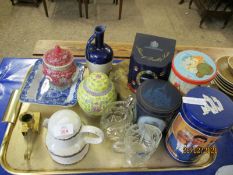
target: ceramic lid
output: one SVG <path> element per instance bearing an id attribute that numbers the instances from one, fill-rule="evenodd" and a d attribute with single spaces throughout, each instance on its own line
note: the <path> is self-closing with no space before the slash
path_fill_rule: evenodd
<path id="1" fill-rule="evenodd" d="M 151 112 L 155 114 L 168 114 L 177 110 L 180 106 L 182 101 L 180 92 L 176 89 L 173 85 L 166 81 L 157 79 L 151 79 L 143 82 L 141 86 L 138 89 L 136 94 L 137 102 L 143 106 L 149 112 Z"/>
<path id="2" fill-rule="evenodd" d="M 63 49 L 59 46 L 57 46 L 59 45 L 55 46 L 55 48 L 50 50 L 46 52 L 44 56 L 44 60 L 45 64 L 52 66 L 64 66 L 71 63 L 73 61 L 73 57 L 70 51 L 68 50 Z"/>
<path id="3" fill-rule="evenodd" d="M 85 90 L 95 92 L 103 92 L 107 90 L 108 90 L 111 85 L 111 82 L 106 74 L 99 72 L 93 72 L 95 73 L 91 73 L 90 76 L 87 77 L 84 82 L 84 86 Z"/>
<path id="4" fill-rule="evenodd" d="M 188 82 L 194 84 L 205 84 L 212 80 L 215 77 L 216 73 L 216 66 L 213 60 L 207 55 L 201 52 L 196 51 L 192 50 L 187 50 L 177 54 L 173 60 L 172 67 L 172 68 L 175 74 L 181 79 L 186 82 Z"/>
<path id="5" fill-rule="evenodd" d="M 200 98 L 202 99 L 207 103 L 202 105 L 201 104 L 203 103 L 195 104 L 183 103 L 182 107 L 186 115 L 188 121 L 198 128 L 212 133 L 221 132 L 229 128 L 233 125 L 233 103 L 231 99 L 223 93 L 216 89 L 205 87 L 197 87 L 188 92 L 189 93 L 185 96 L 188 97 Z"/>
<path id="6" fill-rule="evenodd" d="M 81 128 L 82 123 L 78 115 L 78 114 L 71 110 L 63 109 L 65 110 L 60 110 L 54 113 L 50 118 L 48 124 L 48 131 L 54 138 L 62 140 L 68 139 L 78 133 Z"/>

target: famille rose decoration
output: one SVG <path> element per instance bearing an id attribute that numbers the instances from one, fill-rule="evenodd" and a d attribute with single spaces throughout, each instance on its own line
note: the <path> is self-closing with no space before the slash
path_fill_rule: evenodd
<path id="1" fill-rule="evenodd" d="M 103 112 L 107 105 L 114 101 L 116 101 L 117 96 L 113 82 L 110 80 L 106 74 L 99 72 L 95 72 L 90 74 L 87 78 L 83 80 L 79 86 L 78 93 L 78 98 L 79 104 L 80 106 L 87 115 L 92 116 L 101 116 Z"/>
<path id="2" fill-rule="evenodd" d="M 56 46 L 55 47 L 55 48 L 50 50 L 45 53 L 43 60 L 43 73 L 49 80 L 52 84 L 58 87 L 65 87 L 71 85 L 73 81 L 75 81 L 77 74 L 78 71 L 76 71 L 77 68 L 73 61 L 73 56 L 70 51 L 60 48 L 62 47 Z"/>

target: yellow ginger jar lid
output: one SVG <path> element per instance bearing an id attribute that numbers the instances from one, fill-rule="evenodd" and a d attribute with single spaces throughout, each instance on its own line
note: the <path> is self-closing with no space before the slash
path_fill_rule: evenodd
<path id="1" fill-rule="evenodd" d="M 111 85 L 111 83 L 107 75 L 103 73 L 99 72 L 95 72 L 91 74 L 90 73 L 90 77 L 89 75 L 84 82 L 84 89 L 89 90 L 93 92 L 98 92 L 96 93 L 106 91 Z"/>

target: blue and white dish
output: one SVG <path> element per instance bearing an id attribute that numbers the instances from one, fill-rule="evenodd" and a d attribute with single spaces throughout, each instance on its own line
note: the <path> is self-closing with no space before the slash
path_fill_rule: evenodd
<path id="1" fill-rule="evenodd" d="M 20 96 L 20 100 L 24 102 L 34 103 L 47 105 L 60 106 L 74 106 L 77 102 L 77 90 L 79 85 L 83 78 L 84 68 L 85 70 L 84 65 L 81 64 L 76 62 L 78 74 L 77 79 L 70 87 L 59 89 L 58 88 L 53 86 L 49 81 L 43 74 L 42 69 L 42 63 L 43 63 L 42 59 L 39 59 L 35 64 L 28 76 L 26 80 Z"/>

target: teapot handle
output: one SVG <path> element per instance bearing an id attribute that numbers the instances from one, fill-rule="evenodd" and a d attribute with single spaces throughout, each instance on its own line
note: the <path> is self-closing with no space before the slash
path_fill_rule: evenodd
<path id="1" fill-rule="evenodd" d="M 102 142 L 103 142 L 104 138 L 104 134 L 102 130 L 96 127 L 92 126 L 82 126 L 82 128 L 80 132 L 82 134 L 87 134 L 86 136 L 83 136 L 84 141 L 88 144 L 98 144 Z M 89 137 L 88 134 L 91 134 L 95 135 L 96 137 L 97 138 Z"/>

